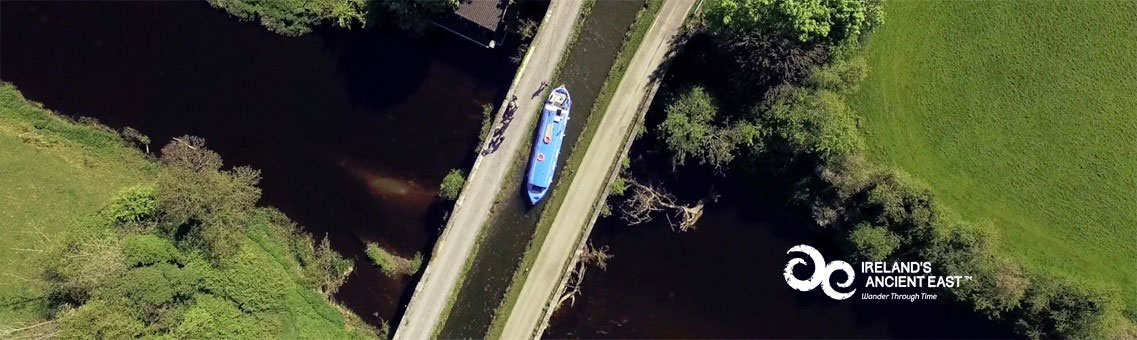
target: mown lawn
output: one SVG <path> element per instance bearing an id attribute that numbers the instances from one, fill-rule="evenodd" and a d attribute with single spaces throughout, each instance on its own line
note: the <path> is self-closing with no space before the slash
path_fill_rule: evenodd
<path id="1" fill-rule="evenodd" d="M 128 186 L 146 182 L 154 170 L 153 164 L 145 160 L 140 153 L 122 146 L 110 133 L 71 123 L 50 115 L 42 108 L 26 101 L 11 84 L 0 84 L 0 325 L 10 325 L 36 320 L 42 313 L 43 303 L 25 300 L 38 296 L 29 280 L 34 280 L 43 269 L 36 261 L 48 242 L 77 218 L 94 213 L 117 191 Z"/>
<path id="2" fill-rule="evenodd" d="M 947 205 L 968 220 L 991 223 L 1000 231 L 1000 244 L 1033 269 L 1053 272 L 1119 291 L 1130 319 L 1137 319 L 1137 29 L 1137 2 L 1129 1 L 889 1 L 885 25 L 874 32 L 867 54 L 871 68 L 869 77 L 849 102 L 864 118 L 861 123 L 873 158 L 882 163 L 898 166 L 927 182 Z"/>

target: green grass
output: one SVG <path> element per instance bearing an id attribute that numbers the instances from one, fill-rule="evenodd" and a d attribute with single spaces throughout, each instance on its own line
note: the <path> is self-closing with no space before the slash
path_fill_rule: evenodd
<path id="1" fill-rule="evenodd" d="M 887 23 L 874 32 L 867 53 L 872 71 L 859 90 L 850 96 L 850 104 L 861 114 L 871 157 L 882 163 L 898 166 L 930 184 L 939 198 L 966 219 L 994 224 L 1000 232 L 999 245 L 1034 270 L 1045 271 L 1120 292 L 1129 319 L 1137 318 L 1137 188 L 1137 60 L 1136 1 L 891 1 L 886 4 Z"/>
<path id="2" fill-rule="evenodd" d="M 11 84 L 0 84 L 0 325 L 14 325 L 38 320 L 42 317 L 44 305 L 38 300 L 14 303 L 42 296 L 28 280 L 35 280 L 40 273 L 38 257 L 56 235 L 79 217 L 94 213 L 113 195 L 122 188 L 151 181 L 156 167 L 139 152 L 125 147 L 115 134 L 75 123 L 52 114 L 38 104 L 27 101 Z"/>
<path id="3" fill-rule="evenodd" d="M 367 255 L 375 265 L 379 266 L 382 272 L 388 276 L 393 277 L 404 275 L 412 275 L 420 270 L 422 263 L 422 257 L 421 253 L 417 253 L 410 259 L 404 258 L 390 252 L 373 242 L 369 242 L 365 251 Z"/>
<path id="4" fill-rule="evenodd" d="M 586 123 L 585 127 L 577 143 L 572 146 L 568 162 L 565 167 L 564 173 L 553 187 L 554 193 L 562 188 L 567 188 L 583 160 L 584 155 L 596 132 L 607 108 L 631 60 L 655 18 L 662 5 L 662 0 L 647 0 L 645 8 L 639 13 L 603 85 Z M 487 336 L 491 338 L 500 337 L 509 313 L 516 303 L 529 271 L 534 264 L 546 237 L 552 226 L 552 222 L 564 199 L 565 194 L 557 195 L 551 193 L 549 201 L 539 217 L 535 233 L 524 255 L 521 266 L 515 271 L 505 296 L 496 311 Z"/>

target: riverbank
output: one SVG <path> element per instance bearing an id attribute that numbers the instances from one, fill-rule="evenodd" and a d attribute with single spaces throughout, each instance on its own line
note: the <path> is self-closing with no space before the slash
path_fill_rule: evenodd
<path id="1" fill-rule="evenodd" d="M 0 92 L 0 163 L 13 180 L 1 185 L 10 197 L 0 202 L 0 223 L 13 227 L 0 230 L 6 246 L 1 262 L 9 265 L 0 292 L 5 304 L 0 310 L 0 337 L 126 338 L 135 337 L 211 338 L 224 335 L 237 337 L 342 338 L 363 339 L 385 337 L 385 329 L 372 328 L 355 315 L 331 302 L 331 296 L 352 269 L 352 262 L 331 251 L 326 239 L 318 244 L 278 210 L 253 205 L 261 192 L 256 186 L 260 173 L 247 167 L 222 168 L 222 160 L 197 137 L 179 137 L 160 149 L 160 159 L 139 150 L 148 147 L 149 139 L 128 128 L 118 132 L 90 118 L 70 120 L 24 98 L 11 84 L 1 83 Z"/>
<path id="2" fill-rule="evenodd" d="M 13 301 L 31 298 L 21 303 L 6 304 L 0 310 L 0 324 L 8 326 L 36 324 L 42 321 L 47 312 L 45 303 L 39 300 L 43 292 L 32 283 L 42 275 L 41 258 L 53 240 L 75 220 L 97 212 L 113 194 L 124 188 L 151 182 L 157 169 L 140 151 L 123 147 L 116 133 L 77 124 L 48 112 L 42 105 L 26 100 L 11 83 L 0 83 L 0 157 L 5 179 L 0 182 L 0 192 L 4 193 L 0 201 L 0 250 L 0 268 L 4 268 L 0 281 L 0 300 Z"/>
<path id="3" fill-rule="evenodd" d="M 1012 1 L 997 3 L 946 2 L 930 4 L 888 2 L 889 21 L 876 32 L 866 52 L 871 71 L 862 88 L 849 96 L 850 105 L 863 114 L 863 127 L 872 160 L 900 168 L 926 181 L 941 200 L 970 220 L 989 223 L 1000 232 L 999 250 L 1013 256 L 1031 271 L 1046 272 L 1121 293 L 1118 298 L 1130 319 L 1137 321 L 1137 227 L 1137 134 L 1136 115 L 1137 94 L 1137 35 L 1117 28 L 1137 19 L 1137 4 L 1122 1 L 1041 3 Z M 975 27 L 998 27 L 1001 34 L 989 35 Z"/>
<path id="4" fill-rule="evenodd" d="M 335 250 L 363 265 L 369 262 L 363 250 L 370 241 L 401 255 L 427 254 L 433 246 L 450 203 L 439 200 L 436 189 L 450 169 L 468 167 L 474 160 L 482 104 L 502 99 L 516 67 L 508 58 L 513 51 L 486 49 L 443 31 L 417 36 L 373 26 L 349 30 L 317 26 L 313 33 L 293 38 L 269 32 L 256 23 L 243 23 L 203 2 L 3 2 L 0 44 L 5 52 L 0 77 L 15 84 L 29 98 L 61 112 L 95 117 L 112 128 L 133 127 L 159 142 L 188 133 L 201 136 L 229 162 L 263 170 L 261 204 L 277 207 L 315 236 L 328 236 Z M 376 327 L 399 319 L 417 277 L 389 278 L 376 266 L 358 265 L 338 292 L 335 299 Z"/>

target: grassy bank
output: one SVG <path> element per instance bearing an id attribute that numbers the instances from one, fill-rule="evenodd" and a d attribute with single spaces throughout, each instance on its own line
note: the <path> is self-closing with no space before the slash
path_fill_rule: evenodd
<path id="1" fill-rule="evenodd" d="M 597 130 L 605 112 L 631 60 L 651 25 L 662 4 L 662 0 L 647 0 L 625 38 L 623 45 L 593 106 L 585 127 L 579 139 L 571 149 L 569 159 L 564 169 L 564 174 L 558 178 L 549 199 L 538 220 L 537 228 L 519 268 L 515 271 L 506 295 L 495 312 L 494 320 L 487 336 L 492 338 L 500 336 L 510 312 L 515 304 L 526 279 L 529 270 L 533 265 L 548 233 L 552 225 L 552 221 L 564 200 L 565 195 L 556 193 L 567 188 L 572 181 Z"/>
<path id="2" fill-rule="evenodd" d="M 1137 214 L 1137 116 L 1132 109 L 1137 106 L 1137 59 L 1137 33 L 1120 28 L 1137 19 L 1137 4 L 1123 1 L 888 2 L 888 22 L 874 33 L 867 55 L 872 72 L 849 102 L 864 117 L 862 125 L 873 161 L 901 168 L 926 181 L 938 197 L 967 219 L 994 224 L 1000 234 L 998 247 L 1014 255 L 1033 271 L 1042 271 L 1121 293 L 1127 318 L 1137 320 Z"/>
<path id="3" fill-rule="evenodd" d="M 74 220 L 95 212 L 116 192 L 123 188 L 152 181 L 155 168 L 140 152 L 123 147 L 116 133 L 79 124 L 53 114 L 37 103 L 29 102 L 10 84 L 0 84 L 0 173 L 4 174 L 0 186 L 0 267 L 0 297 L 7 303 L 22 297 L 37 297 L 43 294 L 28 283 L 38 278 L 42 269 L 39 263 L 50 242 Z M 45 305 L 38 300 L 4 305 L 0 310 L 0 324 L 13 325 L 41 320 Z"/>
<path id="4" fill-rule="evenodd" d="M 259 196 L 259 173 L 249 168 L 222 168 L 222 159 L 195 137 L 186 137 L 163 148 L 161 162 L 142 154 L 113 130 L 88 119 L 70 120 L 25 99 L 11 84 L 0 86 L 0 170 L 5 197 L 0 202 L 0 238 L 3 248 L 4 279 L 0 291 L 0 338 L 331 338 L 373 338 L 384 334 L 328 299 L 352 269 L 352 263 L 332 251 L 327 240 L 318 244 L 278 210 L 254 206 Z"/>

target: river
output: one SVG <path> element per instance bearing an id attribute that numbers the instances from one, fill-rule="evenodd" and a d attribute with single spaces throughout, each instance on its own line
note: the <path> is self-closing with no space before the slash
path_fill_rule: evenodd
<path id="1" fill-rule="evenodd" d="M 355 270 L 334 298 L 376 326 L 385 319 L 396 325 L 415 279 L 393 279 L 382 275 L 361 252 L 366 242 L 375 242 L 404 256 L 429 252 L 442 224 L 442 211 L 450 208 L 435 197 L 439 182 L 451 168 L 467 168 L 473 160 L 483 103 L 501 101 L 516 70 L 504 49 L 489 50 L 442 31 L 415 38 L 392 30 L 319 28 L 312 34 L 291 39 L 267 31 L 254 23 L 243 23 L 203 2 L 35 2 L 3 2 L 0 35 L 0 79 L 13 83 L 28 97 L 64 114 L 95 117 L 113 128 L 133 127 L 150 136 L 155 151 L 173 137 L 188 134 L 200 136 L 231 165 L 249 165 L 262 171 L 263 204 L 278 208 L 318 237 L 331 236 L 333 247 L 356 262 Z"/>
<path id="2" fill-rule="evenodd" d="M 789 258 L 786 251 L 796 244 L 808 244 L 819 249 L 829 262 L 841 253 L 827 236 L 814 234 L 806 222 L 796 220 L 787 214 L 781 203 L 766 200 L 751 193 L 724 193 L 718 203 L 709 205 L 696 230 L 681 234 L 660 223 L 630 226 L 615 217 L 600 219 L 589 240 L 597 247 L 608 247 L 612 257 L 606 270 L 592 267 L 588 270 L 575 303 L 557 311 L 545 336 L 553 338 L 1003 338 L 1014 337 L 1007 326 L 991 322 L 941 293 L 935 301 L 885 301 L 861 300 L 857 297 L 841 301 L 832 300 L 817 289 L 808 293 L 793 290 L 785 282 L 782 272 Z"/>
<path id="3" fill-rule="evenodd" d="M 504 49 L 488 50 L 442 32 L 415 37 L 375 28 L 350 30 L 320 28 L 305 37 L 289 38 L 270 33 L 254 23 L 242 23 L 202 2 L 2 2 L 0 12 L 0 79 L 14 83 L 28 97 L 64 114 L 96 117 L 113 128 L 134 127 L 153 138 L 155 150 L 171 138 L 185 134 L 200 135 L 232 165 L 250 165 L 263 171 L 263 204 L 277 207 L 314 234 L 330 236 L 336 249 L 357 262 L 356 270 L 334 298 L 374 325 L 386 320 L 396 324 L 414 279 L 390 279 L 371 266 L 362 252 L 365 242 L 376 242 L 400 254 L 429 253 L 448 205 L 436 199 L 437 184 L 450 168 L 467 168 L 472 161 L 482 104 L 502 99 L 515 70 Z M 607 270 L 590 269 L 574 306 L 559 309 L 546 336 L 601 338 L 626 337 L 810 337 L 1007 337 L 1005 326 L 994 325 L 957 304 L 943 302 L 833 301 L 817 292 L 809 294 L 789 290 L 780 274 L 790 245 L 811 243 L 827 254 L 837 253 L 832 244 L 783 212 L 781 204 L 729 191 L 719 203 L 710 206 L 695 232 L 679 233 L 658 225 L 628 227 L 615 218 L 601 219 L 590 239 L 596 246 L 608 246 L 614 256 Z M 518 187 L 503 209 L 460 293 L 465 305 L 456 305 L 443 335 L 477 337 L 483 334 L 533 231 L 539 210 L 529 209 Z M 562 78 L 574 94 L 575 109 L 567 139 L 575 142 L 627 27 L 639 6 L 639 1 L 600 1 L 570 55 Z"/>

